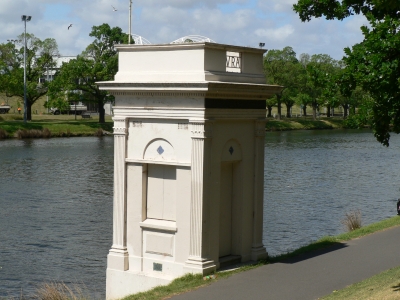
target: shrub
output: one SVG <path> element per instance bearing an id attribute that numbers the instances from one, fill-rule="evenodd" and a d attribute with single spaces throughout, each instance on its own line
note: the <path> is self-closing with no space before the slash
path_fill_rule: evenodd
<path id="1" fill-rule="evenodd" d="M 104 135 L 103 129 L 102 128 L 98 128 L 96 132 L 94 134 L 95 136 L 100 137 Z"/>
<path id="2" fill-rule="evenodd" d="M 51 137 L 51 133 L 49 129 L 46 128 L 42 130 L 35 129 L 27 130 L 24 129 L 24 130 L 19 129 L 15 134 L 18 139 L 33 138 L 47 138 Z"/>
<path id="3" fill-rule="evenodd" d="M 81 288 L 79 286 L 75 285 L 71 288 L 66 285 L 67 284 L 61 283 L 52 282 L 50 283 L 44 283 L 36 289 L 36 293 L 33 295 L 33 299 L 44 300 L 79 300 L 90 299 L 84 295 Z"/>
<path id="4" fill-rule="evenodd" d="M 0 139 L 6 139 L 8 137 L 8 133 L 3 129 L 0 129 Z"/>
<path id="5" fill-rule="evenodd" d="M 345 214 L 345 217 L 341 222 L 349 232 L 360 228 L 362 227 L 361 214 L 360 210 L 355 210 L 357 211 L 351 211 Z"/>
<path id="6" fill-rule="evenodd" d="M 48 128 L 44 128 L 42 132 L 43 138 L 49 138 L 51 137 L 51 133 L 49 129 Z"/>

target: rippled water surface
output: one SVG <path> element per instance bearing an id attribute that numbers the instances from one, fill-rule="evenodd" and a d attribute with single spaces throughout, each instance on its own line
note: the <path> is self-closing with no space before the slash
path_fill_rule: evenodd
<path id="1" fill-rule="evenodd" d="M 264 229 L 264 242 L 270 254 L 276 255 L 309 243 L 325 235 L 334 235 L 345 231 L 341 222 L 346 212 L 359 209 L 362 214 L 362 220 L 365 225 L 396 215 L 396 202 L 400 195 L 400 140 L 398 135 L 392 136 L 389 149 L 378 143 L 369 131 L 349 130 L 322 131 L 302 131 L 267 133 L 265 147 Z"/>
<path id="2" fill-rule="evenodd" d="M 112 241 L 112 204 L 113 138 L 64 138 L 43 140 L 16 140 L 0 141 L 0 297 L 9 296 L 29 295 L 38 284 L 47 281 L 62 281 L 66 283 L 84 284 L 93 298 L 104 299 L 105 286 L 106 257 Z"/>
<path id="3" fill-rule="evenodd" d="M 112 239 L 113 138 L 66 138 L 43 140 L 0 140 L 0 297 L 30 295 L 38 284 L 47 281 L 62 281 L 66 283 L 84 284 L 92 299 L 104 299 L 105 292 L 106 258 Z M 393 136 L 389 149 L 380 145 L 369 131 L 326 131 L 301 131 L 278 133 L 267 133 L 265 147 L 264 242 L 271 255 L 282 253 L 308 243 L 325 235 L 332 235 L 344 231 L 340 222 L 346 211 L 360 208 L 365 225 L 396 214 L 395 203 L 399 196 L 400 138 Z"/>

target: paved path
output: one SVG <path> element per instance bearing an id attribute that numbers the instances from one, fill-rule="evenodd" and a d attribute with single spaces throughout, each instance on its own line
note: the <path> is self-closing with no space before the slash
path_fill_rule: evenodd
<path id="1" fill-rule="evenodd" d="M 229 299 L 244 299 L 248 300 L 261 299 L 274 300 L 317 299 L 332 292 L 343 288 L 353 283 L 366 279 L 383 271 L 400 265 L 400 226 L 347 242 L 324 251 L 315 252 L 311 255 L 306 255 L 280 263 L 267 265 L 220 280 L 210 285 L 185 294 L 180 295 L 170 298 L 175 300 L 206 299 L 216 299 L 220 300 Z"/>

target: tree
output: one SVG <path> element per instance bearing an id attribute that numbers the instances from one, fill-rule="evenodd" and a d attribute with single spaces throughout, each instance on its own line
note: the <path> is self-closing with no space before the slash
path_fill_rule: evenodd
<path id="1" fill-rule="evenodd" d="M 330 106 L 335 104 L 334 90 L 332 84 L 332 79 L 336 65 L 336 61 L 332 59 L 329 55 L 323 54 L 318 54 L 310 56 L 307 54 L 301 54 L 300 59 L 301 65 L 305 71 L 299 81 L 299 94 L 297 97 L 297 102 L 301 101 L 303 106 L 310 105 L 313 110 L 313 118 L 316 119 L 318 110 L 320 106 L 326 106 L 329 113 L 330 109 Z M 306 113 L 304 110 L 304 116 Z"/>
<path id="2" fill-rule="evenodd" d="M 55 66 L 54 56 L 59 55 L 57 43 L 54 39 L 49 38 L 42 41 L 32 34 L 26 33 L 26 80 L 27 120 L 32 120 L 31 108 L 34 103 L 41 97 L 47 93 L 48 87 L 48 83 L 39 83 L 40 79 L 43 75 L 47 67 Z M 20 47 L 19 51 L 15 48 L 14 44 L 10 43 L 0 45 L 0 56 L 1 60 L 0 65 L 0 72 L 1 76 L 0 83 L 0 91 L 4 93 L 9 97 L 16 96 L 23 100 L 24 98 L 24 72 L 23 68 L 24 54 L 24 49 L 23 44 L 24 36 L 23 34 L 18 37 Z"/>
<path id="3" fill-rule="evenodd" d="M 319 17 L 324 16 L 328 19 L 337 19 L 341 20 L 353 14 L 364 14 L 370 23 L 370 29 L 366 26 L 360 27 L 365 39 L 360 43 L 344 50 L 346 55 L 343 59 L 346 65 L 346 75 L 348 79 L 344 81 L 345 87 L 341 90 L 347 90 L 347 94 L 359 86 L 373 98 L 372 109 L 373 122 L 371 123 L 376 139 L 384 145 L 389 146 L 390 133 L 391 129 L 396 133 L 400 133 L 400 35 L 400 0 L 345 0 L 341 1 L 331 0 L 320 1 L 308 0 L 300 0 L 294 6 L 294 10 L 298 13 L 302 21 L 308 21 L 313 17 Z"/>
<path id="4" fill-rule="evenodd" d="M 272 108 L 277 104 L 276 101 L 276 96 L 275 96 L 273 97 L 272 97 L 266 100 L 267 116 L 267 117 L 271 118 L 272 116 Z"/>
<path id="5" fill-rule="evenodd" d="M 376 19 L 380 20 L 388 17 L 396 19 L 400 19 L 400 2 L 396 0 L 325 0 L 321 1 L 309 0 L 298 0 L 297 4 L 293 4 L 294 11 L 298 13 L 301 20 L 303 21 L 310 21 L 312 17 L 318 18 L 324 16 L 327 20 L 331 20 L 335 19 L 342 20 L 354 14 L 362 14 L 366 16 L 371 16 Z"/>
<path id="6" fill-rule="evenodd" d="M 281 111 L 281 103 L 285 103 L 289 112 L 291 107 L 294 104 L 293 93 L 292 89 L 295 89 L 297 84 L 298 74 L 297 74 L 300 69 L 295 65 L 300 65 L 296 57 L 296 54 L 291 47 L 286 47 L 282 50 L 269 50 L 264 58 L 264 71 L 265 69 L 267 83 L 280 85 L 284 86 L 284 89 L 276 95 L 276 102 L 278 109 L 278 119 L 280 119 L 282 114 Z M 290 113 L 286 114 L 290 116 Z"/>
<path id="7" fill-rule="evenodd" d="M 343 118 L 346 119 L 349 115 L 354 116 L 356 113 L 356 108 L 362 105 L 370 106 L 370 101 L 366 101 L 370 99 L 370 95 L 364 90 L 360 86 L 352 87 L 348 76 L 348 70 L 341 68 L 336 75 L 335 84 L 338 91 L 339 97 L 338 95 L 340 105 L 344 108 Z M 369 109 L 365 109 L 361 111 L 370 111 Z M 362 124 L 359 121 L 358 124 Z M 370 115 L 370 113 L 367 114 Z"/>
<path id="8" fill-rule="evenodd" d="M 0 44 L 0 91 L 2 91 L 4 96 L 11 96 L 6 93 L 8 85 L 9 75 L 14 69 L 18 69 L 20 66 L 20 62 L 18 59 L 17 51 L 13 43 L 10 42 L 5 44 Z"/>
<path id="9" fill-rule="evenodd" d="M 387 146 L 389 145 L 390 135 L 391 129 L 396 133 L 400 133 L 400 21 L 387 17 L 381 21 L 375 20 L 371 20 L 372 30 L 365 26 L 362 27 L 364 38 L 363 42 L 357 44 L 350 48 L 345 49 L 346 56 L 344 60 L 347 66 L 347 75 L 350 79 L 351 87 L 361 86 L 363 90 L 367 91 L 374 100 L 372 111 L 374 134 L 378 141 Z"/>
<path id="10" fill-rule="evenodd" d="M 114 76 L 118 70 L 118 57 L 117 52 L 114 48 L 114 44 L 127 43 L 128 39 L 127 35 L 118 27 L 111 28 L 108 24 L 103 24 L 99 26 L 93 26 L 90 36 L 95 38 L 93 42 L 75 59 L 63 64 L 50 86 L 52 101 L 59 101 L 67 96 L 72 97 L 79 95 L 76 91 L 90 96 L 93 100 L 87 99 L 85 100 L 97 102 L 99 110 L 99 123 L 105 123 L 105 115 L 104 104 L 115 99 L 106 91 L 101 91 L 95 83 L 98 81 L 109 81 L 114 79 Z"/>

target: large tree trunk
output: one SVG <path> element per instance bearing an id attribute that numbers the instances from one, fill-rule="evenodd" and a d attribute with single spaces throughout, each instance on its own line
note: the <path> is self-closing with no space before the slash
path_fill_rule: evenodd
<path id="1" fill-rule="evenodd" d="M 327 116 L 328 118 L 331 117 L 331 106 L 329 104 L 326 106 Z"/>
<path id="2" fill-rule="evenodd" d="M 267 117 L 271 118 L 272 116 L 272 106 L 267 106 Z"/>
<path id="3" fill-rule="evenodd" d="M 314 104 L 313 102 L 312 106 L 313 110 L 313 120 L 317 120 L 317 104 L 316 103 Z"/>
<path id="4" fill-rule="evenodd" d="M 289 105 L 286 104 L 286 116 L 287 118 L 291 118 L 291 107 L 293 106 Z"/>
<path id="5" fill-rule="evenodd" d="M 27 121 L 31 121 L 32 119 L 32 105 L 28 99 L 27 100 L 27 113 L 26 111 L 27 116 L 26 114 Z"/>
<path id="6" fill-rule="evenodd" d="M 103 99 L 98 99 L 98 103 L 99 117 L 99 123 L 105 123 L 105 114 L 104 103 Z"/>
<path id="7" fill-rule="evenodd" d="M 281 120 L 282 113 L 281 98 L 282 96 L 279 94 L 277 94 L 277 102 L 278 114 L 277 119 L 280 120 Z"/>
<path id="8" fill-rule="evenodd" d="M 306 111 L 307 107 L 306 105 L 303 105 L 303 109 L 302 107 L 303 111 L 303 116 L 306 117 L 307 115 L 307 109 Z"/>
<path id="9" fill-rule="evenodd" d="M 347 119 L 348 113 L 348 105 L 346 104 L 344 105 L 343 106 L 344 111 L 343 114 L 343 119 Z"/>

